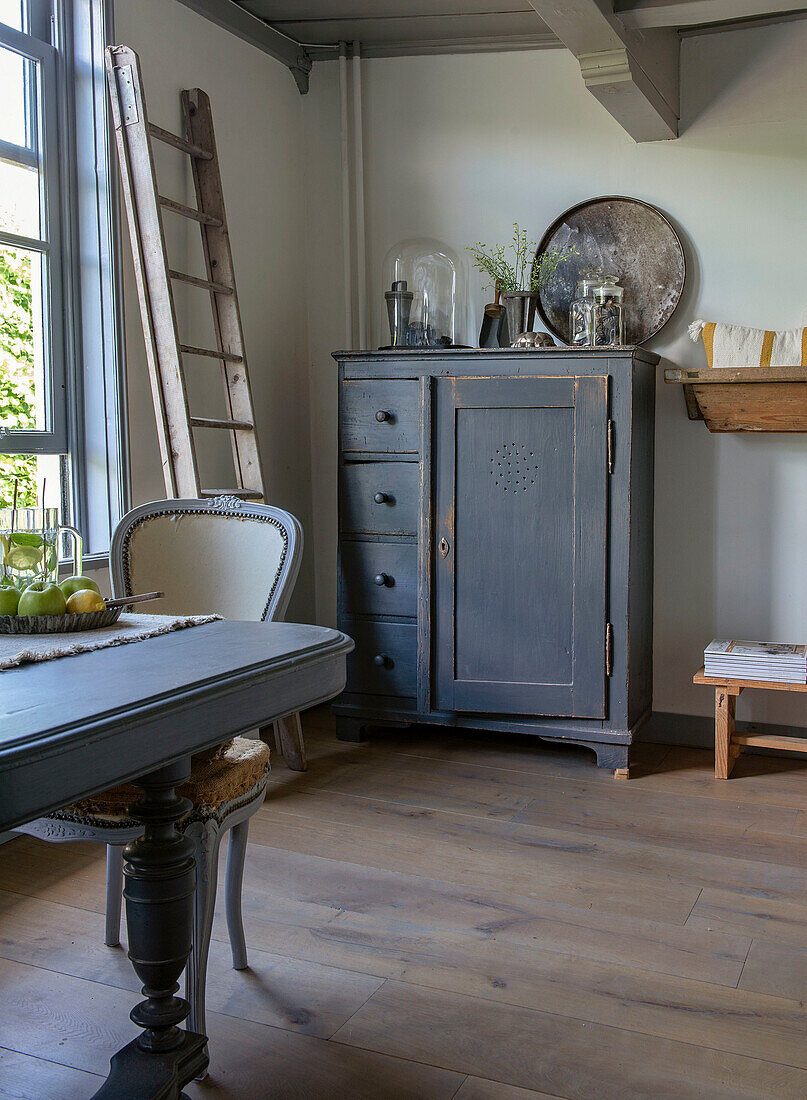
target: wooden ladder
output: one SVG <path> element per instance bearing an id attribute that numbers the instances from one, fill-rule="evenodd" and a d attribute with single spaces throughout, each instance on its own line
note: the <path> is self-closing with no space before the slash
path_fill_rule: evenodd
<path id="1" fill-rule="evenodd" d="M 193 498 L 232 495 L 251 500 L 266 500 L 225 209 L 209 99 L 205 92 L 195 89 L 180 93 L 187 135 L 182 138 L 148 122 L 138 55 L 125 45 L 106 49 L 106 66 L 124 198 L 131 238 L 136 280 L 167 496 Z M 221 419 L 191 416 L 184 374 L 184 358 L 192 355 L 220 361 L 228 415 Z M 209 292 L 216 340 L 214 350 L 180 344 L 172 283 L 179 281 Z M 200 226 L 206 273 L 205 279 L 169 267 L 162 220 L 163 210 L 194 221 Z M 190 156 L 197 203 L 195 209 L 159 194 L 151 145 L 152 137 Z M 194 430 L 223 430 L 230 433 L 236 486 L 230 488 L 200 487 Z"/>
<path id="2" fill-rule="evenodd" d="M 127 214 L 166 493 L 171 498 L 209 498 L 232 495 L 246 500 L 265 501 L 266 497 L 230 243 L 209 98 L 203 90 L 193 89 L 180 93 L 186 132 L 183 138 L 149 122 L 138 55 L 127 46 L 109 46 L 104 53 L 125 208 Z M 212 350 L 180 343 L 173 290 L 173 282 L 182 282 L 209 292 L 216 345 Z M 198 357 L 220 361 L 226 402 L 225 418 L 191 416 L 184 373 L 184 357 Z M 151 143 L 154 138 L 190 156 L 197 206 L 190 207 L 159 194 Z M 203 278 L 170 268 L 162 220 L 164 210 L 199 224 L 206 272 Z M 231 436 L 235 486 L 206 489 L 200 485 L 194 431 L 227 431 Z M 306 758 L 298 714 L 275 724 L 276 742 L 290 768 L 305 770 Z"/>

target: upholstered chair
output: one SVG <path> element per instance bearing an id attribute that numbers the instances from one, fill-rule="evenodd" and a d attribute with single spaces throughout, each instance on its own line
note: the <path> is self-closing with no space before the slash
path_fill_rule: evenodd
<path id="1" fill-rule="evenodd" d="M 247 503 L 231 496 L 211 500 L 170 500 L 154 502 L 134 509 L 121 520 L 113 537 L 109 563 L 114 594 L 121 597 L 145 591 L 164 590 L 166 598 L 152 605 L 156 614 L 219 614 L 228 619 L 282 620 L 297 576 L 302 550 L 302 529 L 290 513 L 269 506 Z M 196 895 L 192 953 L 186 971 L 186 995 L 191 1007 L 188 1025 L 191 1030 L 205 1033 L 205 978 L 216 895 L 219 846 L 224 833 L 230 831 L 225 878 L 225 910 L 234 969 L 244 969 L 248 963 L 241 911 L 241 891 L 250 819 L 264 800 L 269 770 L 269 749 L 254 730 L 193 758 L 190 779 L 177 792 L 190 799 L 193 808 L 181 827 L 194 844 L 196 864 Z M 128 815 L 128 807 L 141 796 L 132 784 L 124 784 L 71 805 L 21 827 L 18 831 L 56 842 L 88 840 L 107 844 L 106 945 L 119 945 L 120 929 L 124 846 L 140 834 L 141 828 Z M 298 767 L 306 765 L 299 731 L 299 719 L 296 715 L 275 727 L 275 739 Z"/>

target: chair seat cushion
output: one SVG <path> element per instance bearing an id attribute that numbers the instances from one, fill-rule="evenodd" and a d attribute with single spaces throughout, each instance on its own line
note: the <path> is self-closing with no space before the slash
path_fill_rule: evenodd
<path id="1" fill-rule="evenodd" d="M 193 757 L 190 777 L 186 783 L 176 789 L 178 794 L 191 800 L 193 804 L 191 819 L 215 816 L 221 807 L 247 795 L 256 795 L 268 776 L 270 749 L 263 741 L 237 737 L 223 745 Z M 64 807 L 47 816 L 60 820 L 92 825 L 103 828 L 130 828 L 137 823 L 127 814 L 127 807 L 142 799 L 142 793 L 133 783 L 124 783 Z"/>

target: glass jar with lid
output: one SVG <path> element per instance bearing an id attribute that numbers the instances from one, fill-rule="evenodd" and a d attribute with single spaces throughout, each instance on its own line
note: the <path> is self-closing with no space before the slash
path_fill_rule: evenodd
<path id="1" fill-rule="evenodd" d="M 593 310 L 594 304 L 593 289 L 601 283 L 602 277 L 600 272 L 588 271 L 582 273 L 576 285 L 576 295 L 569 308 L 569 343 L 573 346 L 589 346 L 593 344 Z"/>
<path id="2" fill-rule="evenodd" d="M 619 285 L 616 276 L 605 275 L 592 291 L 593 298 L 592 317 L 592 345 L 599 347 L 611 347 L 624 345 L 623 293 L 625 289 Z"/>
<path id="3" fill-rule="evenodd" d="M 422 238 L 402 241 L 389 250 L 383 264 L 383 295 L 380 299 L 383 311 L 380 318 L 380 342 L 384 348 L 413 348 L 436 349 L 464 345 L 466 341 L 467 299 L 467 279 L 464 261 L 449 246 L 435 239 Z"/>

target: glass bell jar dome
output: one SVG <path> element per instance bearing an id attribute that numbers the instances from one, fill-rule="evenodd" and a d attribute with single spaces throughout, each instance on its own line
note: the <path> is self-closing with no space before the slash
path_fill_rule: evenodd
<path id="1" fill-rule="evenodd" d="M 379 330 L 382 350 L 405 348 L 438 349 L 464 345 L 467 305 L 467 279 L 464 262 L 449 246 L 435 239 L 420 238 L 401 241 L 386 254 L 383 266 L 383 286 L 382 313 Z"/>

